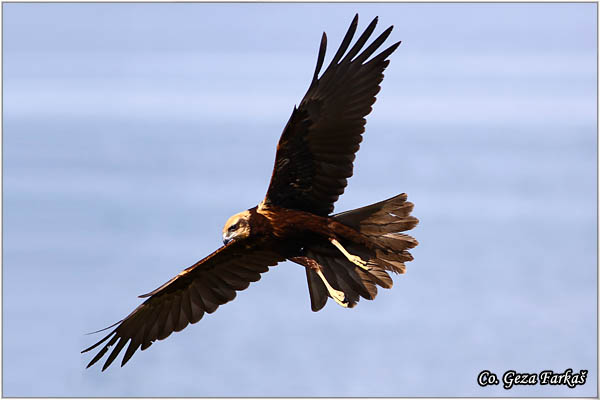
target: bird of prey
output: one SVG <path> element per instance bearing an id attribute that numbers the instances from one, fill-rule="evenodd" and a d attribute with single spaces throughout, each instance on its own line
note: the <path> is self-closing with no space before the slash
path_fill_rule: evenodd
<path id="1" fill-rule="evenodd" d="M 343 307 L 353 308 L 361 297 L 371 300 L 377 295 L 377 286 L 391 288 L 393 282 L 387 272 L 405 273 L 405 263 L 413 259 L 408 250 L 418 244 L 415 239 L 404 233 L 417 225 L 418 219 L 410 215 L 413 208 L 405 193 L 365 207 L 332 215 L 334 204 L 347 185 L 347 180 L 353 173 L 353 162 L 365 129 L 365 116 L 369 114 L 383 79 L 383 72 L 390 62 L 386 59 L 399 47 L 399 41 L 372 57 L 392 32 L 392 25 L 365 47 L 376 26 L 378 19 L 374 19 L 350 48 L 359 21 L 356 15 L 329 65 L 319 77 L 326 51 L 327 37 L 323 32 L 313 77 L 307 92 L 298 107 L 294 108 L 277 145 L 274 169 L 265 198 L 256 206 L 229 218 L 222 231 L 224 246 L 183 271 L 155 290 L 139 297 L 148 298 L 124 319 L 104 330 L 113 329 L 102 340 L 82 352 L 87 352 L 101 346 L 87 367 L 97 363 L 114 345 L 101 370 L 107 369 L 129 342 L 120 366 L 125 364 L 139 348 L 145 351 L 154 341 L 164 339 L 201 319 L 205 313 L 211 314 L 221 305 L 234 299 L 237 292 L 245 289 L 271 267 L 287 259 L 305 267 L 312 311 L 319 311 L 330 298 Z"/>

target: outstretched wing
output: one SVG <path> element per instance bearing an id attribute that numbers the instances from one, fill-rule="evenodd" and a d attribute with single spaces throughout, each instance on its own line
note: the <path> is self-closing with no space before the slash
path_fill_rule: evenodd
<path id="1" fill-rule="evenodd" d="M 358 15 L 356 15 L 337 52 L 323 74 L 318 78 L 326 52 L 326 34 L 323 34 L 314 75 L 310 86 L 299 107 L 294 109 L 278 143 L 274 169 L 271 180 L 263 206 L 276 205 L 282 207 L 306 211 L 325 216 L 333 211 L 333 204 L 344 191 L 348 179 L 353 173 L 353 162 L 365 129 L 365 116 L 370 113 L 383 79 L 383 72 L 389 63 L 386 59 L 398 46 L 399 41 L 369 60 L 370 56 L 380 47 L 390 34 L 393 27 L 389 27 L 367 47 L 363 47 L 375 29 L 377 18 L 372 21 L 353 46 L 347 51 L 357 27 Z"/>
<path id="2" fill-rule="evenodd" d="M 260 280 L 260 274 L 268 271 L 269 267 L 283 260 L 277 253 L 261 248 L 248 249 L 246 243 L 231 242 L 192 266 L 186 269 L 157 289 L 141 297 L 150 297 L 124 319 L 106 329 L 117 327 L 96 344 L 82 351 L 87 352 L 105 343 L 88 365 L 88 368 L 102 358 L 111 346 L 115 346 L 103 366 L 103 371 L 110 365 L 129 341 L 121 366 L 127 362 L 139 347 L 143 351 L 156 340 L 163 340 L 173 332 L 181 331 L 190 323 L 197 323 L 205 313 L 212 313 L 221 305 L 234 299 L 237 291 L 245 290 L 250 283 Z"/>

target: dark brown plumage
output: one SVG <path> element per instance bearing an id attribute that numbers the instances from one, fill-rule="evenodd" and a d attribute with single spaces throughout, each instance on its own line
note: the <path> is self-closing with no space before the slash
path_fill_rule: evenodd
<path id="1" fill-rule="evenodd" d="M 264 204 L 274 204 L 282 207 L 307 211 L 324 216 L 329 215 L 333 210 L 333 205 L 347 185 L 347 178 L 353 175 L 353 162 L 365 129 L 365 116 L 371 112 L 371 108 L 380 89 L 379 84 L 383 79 L 383 71 L 390 62 L 386 58 L 401 44 L 397 42 L 367 62 L 367 60 L 381 45 L 392 31 L 392 27 L 387 29 L 365 49 L 358 54 L 374 30 L 377 23 L 376 17 L 344 57 L 356 30 L 358 20 L 356 16 L 331 62 L 321 77 L 317 79 L 325 54 L 327 40 L 324 33 L 321 42 L 317 64 L 311 84 L 299 107 L 294 109 L 278 143 L 274 170 Z"/>
<path id="2" fill-rule="evenodd" d="M 412 260 L 409 249 L 417 245 L 417 240 L 401 232 L 412 229 L 419 221 L 410 215 L 413 207 L 403 194 L 369 206 L 330 216 L 335 202 L 343 192 L 353 171 L 353 161 L 364 131 L 365 117 L 370 111 L 389 61 L 387 57 L 398 47 L 399 41 L 371 58 L 389 35 L 393 27 L 388 28 L 369 45 L 363 48 L 376 27 L 377 17 L 372 21 L 354 45 L 350 46 L 359 19 L 357 14 L 327 69 L 318 77 L 325 58 L 326 34 L 322 37 L 316 68 L 309 88 L 300 105 L 295 107 L 279 141 L 272 178 L 265 198 L 258 206 L 232 216 L 226 223 L 223 232 L 224 246 L 179 274 L 157 289 L 143 296 L 148 299 L 125 318 L 107 329 L 113 329 L 102 340 L 82 352 L 100 348 L 88 367 L 109 353 L 102 369 L 107 369 L 122 350 L 126 348 L 121 364 L 125 364 L 138 349 L 144 350 L 157 340 L 161 340 L 193 323 L 235 298 L 237 291 L 244 290 L 271 266 L 287 259 L 304 266 L 306 270 L 312 310 L 319 311 L 330 297 L 344 307 L 354 307 L 360 298 L 375 299 L 378 285 L 389 289 L 393 283 L 387 272 L 405 273 L 405 262 Z"/>

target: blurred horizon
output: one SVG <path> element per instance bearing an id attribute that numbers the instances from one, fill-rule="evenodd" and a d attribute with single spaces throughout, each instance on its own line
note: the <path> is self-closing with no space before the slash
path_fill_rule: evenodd
<path id="1" fill-rule="evenodd" d="M 12 397 L 224 397 L 334 397 L 597 396 L 597 4 L 533 3 L 351 3 L 264 4 L 196 3 L 3 3 L 3 396 Z M 388 44 L 403 41 L 390 60 L 345 192 L 336 204 L 335 213 L 366 205 L 406 192 L 421 223 L 410 234 L 420 241 L 405 275 L 394 275 L 394 287 L 348 311 L 331 301 L 318 313 L 311 312 L 304 270 L 293 263 L 281 263 L 215 313 L 135 355 L 123 369 L 115 363 L 103 374 L 97 366 L 84 369 L 93 355 L 79 353 L 103 336 L 85 334 L 119 321 L 141 302 L 136 296 L 153 289 L 221 246 L 221 228 L 228 216 L 257 204 L 264 196 L 271 175 L 277 142 L 295 104 L 299 104 L 312 78 L 322 31 L 328 34 L 327 66 L 356 12 L 360 14 L 357 36 L 377 14 L 380 18 L 373 36 L 394 25 Z M 479 371 L 562 372 L 568 368 L 589 370 L 587 384 L 571 389 L 565 386 L 478 387 Z"/>

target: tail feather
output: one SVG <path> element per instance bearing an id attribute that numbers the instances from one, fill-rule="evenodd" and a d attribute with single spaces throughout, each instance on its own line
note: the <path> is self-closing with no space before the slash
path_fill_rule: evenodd
<path id="1" fill-rule="evenodd" d="M 324 284 L 314 270 L 306 267 L 306 272 L 312 311 L 316 312 L 323 308 L 327 301 L 328 293 L 326 288 Z"/>
<path id="2" fill-rule="evenodd" d="M 393 272 L 399 274 L 404 274 L 406 270 L 405 264 L 402 262 L 394 261 L 378 258 L 377 259 L 371 260 L 370 261 L 377 265 L 385 270 Z"/>
<path id="3" fill-rule="evenodd" d="M 388 261 L 408 262 L 413 260 L 413 256 L 409 252 L 404 250 L 399 252 L 394 252 L 394 253 L 377 250 L 375 254 L 376 254 L 376 258 L 381 259 Z"/>
<path id="4" fill-rule="evenodd" d="M 413 248 L 419 244 L 415 239 L 408 235 L 400 233 L 390 233 L 380 236 L 371 236 L 367 235 L 372 242 L 378 245 L 382 249 L 387 250 L 387 252 L 395 252 Z"/>
<path id="5" fill-rule="evenodd" d="M 407 202 L 407 195 L 403 193 L 388 199 L 360 208 L 339 213 L 333 216 L 333 218 L 347 225 L 357 229 L 360 223 L 368 223 L 372 220 L 374 224 L 379 218 L 384 217 L 388 214 L 394 214 L 400 217 L 408 216 L 412 210 L 414 205 L 410 202 Z"/>
<path id="6" fill-rule="evenodd" d="M 326 248 L 316 247 L 312 247 L 307 253 L 307 257 L 317 261 L 327 280 L 335 289 L 343 291 L 346 295 L 349 304 L 349 308 L 354 307 L 361 297 L 371 300 L 377 295 L 377 290 L 375 282 L 377 278 L 366 272 L 347 260 L 343 255 L 334 255 L 328 254 Z M 385 279 L 379 278 L 384 286 Z M 324 295 L 328 296 L 327 291 Z M 313 272 L 316 277 L 317 275 Z"/>
<path id="7" fill-rule="evenodd" d="M 359 300 L 361 296 L 366 297 L 364 296 L 371 297 L 368 291 L 363 285 L 361 279 L 355 272 L 353 268 L 351 268 L 340 259 L 328 259 L 328 264 L 337 277 L 337 281 L 341 283 L 341 289 L 347 296 L 349 301 L 355 305 Z M 346 286 L 346 290 L 342 287 Z"/>
<path id="8" fill-rule="evenodd" d="M 371 274 L 359 268 L 356 268 L 355 271 L 359 276 L 363 285 L 364 285 L 368 292 L 371 297 L 365 297 L 369 300 L 374 300 L 378 292 L 376 284 L 372 278 Z"/>
<path id="9" fill-rule="evenodd" d="M 373 268 L 368 272 L 374 279 L 375 277 L 375 282 L 380 286 L 387 289 L 392 288 L 393 284 L 393 280 L 391 278 L 384 269 L 378 268 Z"/>
<path id="10" fill-rule="evenodd" d="M 400 217 L 388 214 L 387 218 L 390 220 L 385 224 L 383 220 L 378 223 L 364 223 L 360 225 L 360 230 L 363 234 L 370 235 L 377 235 L 386 234 L 394 232 L 400 232 L 409 230 L 415 227 L 418 223 L 418 219 L 412 216 Z"/>
<path id="11" fill-rule="evenodd" d="M 350 262 L 345 256 L 333 248 L 330 243 L 320 243 L 306 247 L 306 256 L 318 263 L 328 282 L 337 290 L 343 291 L 349 303 L 349 307 L 353 307 L 359 301 L 360 297 L 371 300 L 377 296 L 377 286 L 391 289 L 393 282 L 387 271 L 402 274 L 406 271 L 405 262 L 414 260 L 408 250 L 418 245 L 418 241 L 404 232 L 414 228 L 419 222 L 417 218 L 410 215 L 414 207 L 412 203 L 408 202 L 406 194 L 401 194 L 389 199 L 364 207 L 331 216 L 334 220 L 353 229 L 361 235 L 355 239 L 340 237 L 340 242 L 350 253 L 358 256 L 367 261 L 371 270 L 367 271 Z M 325 305 L 329 293 L 316 273 L 307 268 L 307 277 L 311 301 L 312 311 L 318 311 Z"/>
<path id="12" fill-rule="evenodd" d="M 389 253 L 397 253 L 414 247 L 418 245 L 418 241 L 407 234 L 400 233 L 414 228 L 419 222 L 417 218 L 410 215 L 414 207 L 413 203 L 407 201 L 407 194 L 401 194 L 389 199 L 364 207 L 334 215 L 333 218 L 339 222 L 351 227 L 367 238 L 367 240 L 378 248 Z"/>

